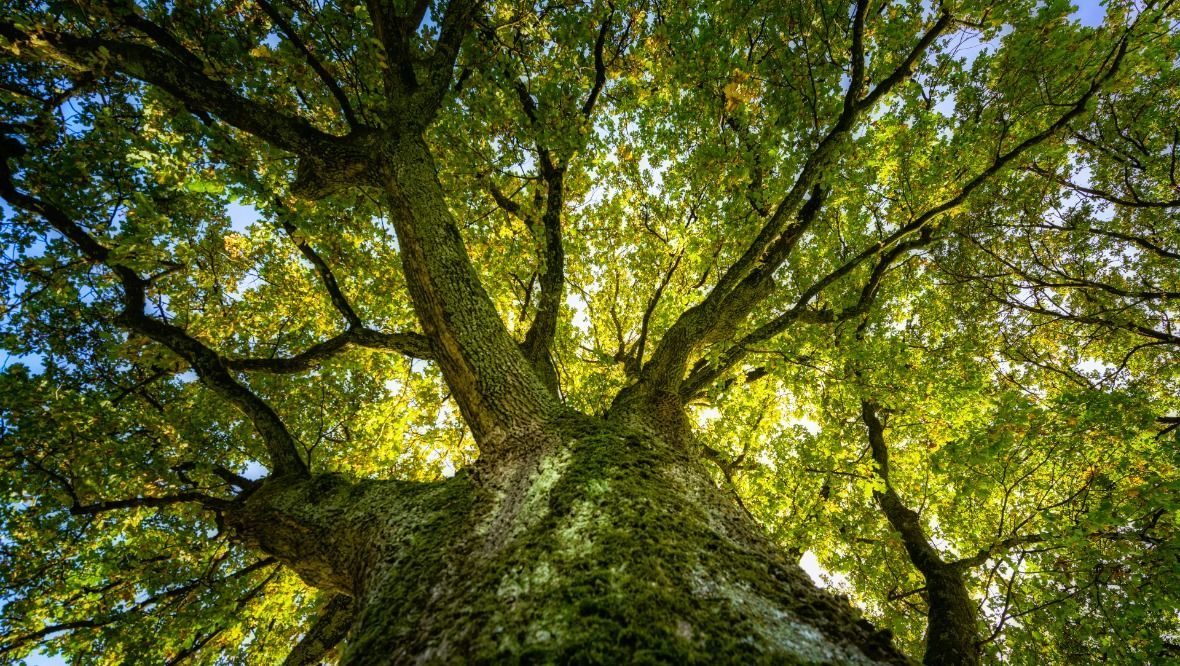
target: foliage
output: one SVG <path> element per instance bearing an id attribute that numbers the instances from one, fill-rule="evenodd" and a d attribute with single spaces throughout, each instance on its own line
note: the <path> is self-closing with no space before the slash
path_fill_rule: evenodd
<path id="1" fill-rule="evenodd" d="M 1164 663 L 1180 650 L 1180 556 L 1175 514 L 1180 493 L 1180 331 L 1179 34 L 1174 3 L 1107 2 L 1101 25 L 1082 25 L 1067 2 L 633 2 L 480 3 L 425 133 L 443 190 L 481 284 L 510 334 L 531 358 L 549 358 L 565 405 L 601 415 L 625 389 L 653 380 L 686 338 L 682 393 L 715 476 L 785 549 L 817 559 L 829 580 L 912 654 L 921 654 L 927 613 L 922 578 L 877 500 L 888 488 L 867 439 L 861 403 L 877 406 L 890 452 L 890 487 L 917 513 L 943 560 L 964 560 L 986 660 L 1020 663 Z M 363 478 L 440 479 L 480 456 L 463 397 L 420 334 L 398 209 L 359 176 L 337 170 L 347 186 L 310 187 L 303 149 L 279 130 L 200 100 L 238 94 L 274 117 L 305 119 L 310 132 L 353 137 L 358 127 L 398 129 L 416 121 L 386 95 L 404 61 L 420 68 L 446 44 L 447 3 L 424 3 L 403 62 L 374 34 L 380 2 L 5 2 L 0 27 L 0 119 L 5 167 L 0 345 L 9 356 L 0 379 L 0 634 L 0 662 L 16 663 L 37 648 L 83 663 L 271 663 L 282 659 L 326 598 L 283 567 L 234 542 L 218 521 L 218 509 L 277 463 L 256 424 L 176 348 L 126 324 L 124 267 L 145 276 L 146 311 L 218 353 L 229 374 L 281 416 L 307 467 Z M 144 47 L 222 87 L 177 90 L 116 45 Z M 99 261 L 19 196 L 50 202 L 110 251 Z M 691 319 L 734 276 L 740 283 L 704 328 Z M 754 246 L 760 260 L 737 272 Z"/>

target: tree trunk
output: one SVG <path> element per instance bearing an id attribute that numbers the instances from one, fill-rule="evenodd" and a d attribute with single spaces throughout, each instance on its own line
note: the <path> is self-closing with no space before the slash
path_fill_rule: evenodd
<path id="1" fill-rule="evenodd" d="M 961 571 L 952 564 L 942 564 L 929 571 L 923 571 L 927 585 L 927 597 L 929 608 L 924 663 L 931 666 L 973 666 L 981 662 L 977 644 L 979 640 L 977 610 L 968 593 Z"/>
<path id="2" fill-rule="evenodd" d="M 918 513 L 906 506 L 890 482 L 889 450 L 884 437 L 884 424 L 879 417 L 875 405 L 869 401 L 862 401 L 862 417 L 868 430 L 870 447 L 878 475 L 885 483 L 884 491 L 874 492 L 874 496 L 891 525 L 899 533 L 910 560 L 926 580 L 927 626 L 923 663 L 929 666 L 975 666 L 980 662 L 977 610 L 966 588 L 961 563 L 945 562 L 928 536 Z"/>
<path id="3" fill-rule="evenodd" d="M 553 662 L 562 663 L 909 663 L 891 646 L 889 636 L 857 618 L 847 603 L 815 588 L 804 573 L 763 537 L 753 522 L 713 485 L 695 455 L 655 434 L 607 420 L 573 415 L 556 420 L 514 459 L 479 464 L 445 481 L 427 484 L 381 481 L 353 483 L 333 474 L 290 483 L 268 482 L 229 521 L 245 540 L 280 558 L 314 586 L 354 596 L 359 612 L 346 642 L 344 664 Z"/>

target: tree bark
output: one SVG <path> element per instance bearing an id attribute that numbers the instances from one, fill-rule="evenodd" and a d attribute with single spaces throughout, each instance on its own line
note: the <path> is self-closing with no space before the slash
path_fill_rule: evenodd
<path id="1" fill-rule="evenodd" d="M 406 136 L 390 150 L 386 166 L 386 196 L 399 244 L 408 288 L 425 335 L 432 341 L 434 356 L 463 415 L 483 454 L 503 455 L 505 446 L 531 443 L 524 433 L 534 432 L 544 418 L 557 410 L 556 396 L 541 381 L 509 333 L 472 267 L 457 225 L 447 205 L 430 150 L 420 136 Z"/>
<path id="2" fill-rule="evenodd" d="M 763 536 L 756 525 L 713 485 L 696 454 L 657 435 L 616 421 L 569 414 L 549 422 L 539 446 L 517 448 L 535 453 L 493 466 L 477 465 L 445 481 L 421 484 L 383 481 L 351 482 L 332 474 L 301 481 L 270 480 L 226 519 L 244 540 L 279 558 L 312 585 L 353 597 L 358 616 L 346 639 L 343 664 L 462 663 L 909 663 L 891 646 L 889 635 L 858 619 L 847 602 L 817 589 L 795 563 Z"/>
<path id="3" fill-rule="evenodd" d="M 977 609 L 968 592 L 961 570 L 951 564 L 942 564 L 922 572 L 927 584 L 928 619 L 924 663 L 932 666 L 957 665 L 970 666 L 980 663 Z"/>

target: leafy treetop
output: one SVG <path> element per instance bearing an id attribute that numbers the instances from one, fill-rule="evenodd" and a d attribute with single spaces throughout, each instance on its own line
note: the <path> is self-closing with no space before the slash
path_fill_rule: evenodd
<path id="1" fill-rule="evenodd" d="M 929 606 L 921 556 L 958 568 L 978 613 L 983 653 L 1010 662 L 1165 661 L 1177 651 L 1178 352 L 1180 39 L 1174 2 L 1108 1 L 1101 25 L 1082 25 L 1064 0 L 905 2 L 340 2 L 309 0 L 88 2 L 5 2 L 0 27 L 0 194 L 5 198 L 0 427 L 1 661 L 12 664 L 39 648 L 85 663 L 272 663 L 284 657 L 327 598 L 227 537 L 218 512 L 269 474 L 335 471 L 359 478 L 439 479 L 498 451 L 500 433 L 564 406 L 595 414 L 652 392 L 687 404 L 699 447 L 722 485 L 783 545 L 820 562 L 830 581 L 919 655 Z M 417 162 L 431 161 L 454 224 L 406 218 L 412 192 L 387 188 Z M 471 349 L 482 344 L 494 355 L 519 347 L 523 363 L 480 361 Z M 389 147 L 416 136 L 426 149 L 409 157 Z M 462 278 L 461 249 L 478 281 Z M 434 298 L 463 307 L 434 313 Z"/>

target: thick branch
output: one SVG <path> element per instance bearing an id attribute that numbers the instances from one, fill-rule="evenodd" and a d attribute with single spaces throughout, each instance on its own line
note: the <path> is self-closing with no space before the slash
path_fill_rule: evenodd
<path id="1" fill-rule="evenodd" d="M 890 267 L 913 250 L 929 244 L 935 239 L 929 229 L 924 229 L 917 237 L 898 244 L 885 253 L 874 267 L 861 290 L 860 296 L 856 303 L 837 312 L 826 309 L 817 310 L 807 307 L 817 293 L 807 289 L 792 308 L 750 332 L 713 362 L 702 361 L 697 364 L 684 384 L 683 394 L 694 395 L 730 369 L 754 347 L 780 334 L 796 323 L 835 323 L 849 320 L 866 314 L 873 303 L 886 273 Z"/>
<path id="2" fill-rule="evenodd" d="M 944 9 L 940 12 L 939 19 L 920 39 L 906 56 L 885 79 L 881 80 L 856 106 L 861 109 L 868 109 L 874 106 L 881 98 L 910 77 L 917 62 L 945 29 L 951 25 L 953 18 L 949 12 Z"/>
<path id="3" fill-rule="evenodd" d="M 417 137 L 406 139 L 392 156 L 386 196 L 401 250 L 400 254 L 408 288 L 424 334 L 431 340 L 433 355 L 479 445 L 485 454 L 506 441 L 510 434 L 536 428 L 556 407 L 555 397 L 509 333 L 472 266 L 456 224 L 445 199 L 430 152 L 424 141 Z"/>
<path id="4" fill-rule="evenodd" d="M 230 358 L 225 361 L 227 367 L 234 370 L 267 372 L 284 374 L 303 372 L 336 355 L 351 346 L 361 347 L 375 350 L 396 352 L 415 359 L 429 360 L 434 358 L 429 339 L 418 333 L 385 333 L 362 327 L 348 330 L 332 338 L 312 346 L 300 353 L 290 357 L 266 358 Z"/>
<path id="5" fill-rule="evenodd" d="M 876 473 L 885 485 L 885 491 L 874 491 L 874 498 L 892 526 L 900 535 L 905 549 L 912 563 L 922 574 L 926 581 L 928 606 L 927 615 L 926 649 L 924 659 L 925 664 L 978 664 L 978 621 L 976 609 L 969 596 L 960 569 L 945 562 L 931 543 L 917 513 L 905 505 L 890 483 L 889 454 L 884 437 L 884 427 L 873 404 L 862 399 L 862 418 L 867 430 Z"/>
<path id="6" fill-rule="evenodd" d="M 547 186 L 546 206 L 542 218 L 542 230 L 544 234 L 544 270 L 540 278 L 540 291 L 535 315 L 525 338 L 523 347 L 526 355 L 542 375 L 551 390 L 557 391 L 556 375 L 550 357 L 551 349 L 556 332 L 564 291 L 564 253 L 561 218 L 564 205 L 564 166 L 555 166 L 549 158 L 548 151 L 543 151 L 542 174 Z"/>
<path id="7" fill-rule="evenodd" d="M 671 389 L 684 394 L 689 393 L 680 384 L 688 358 L 695 347 L 711 338 L 720 338 L 722 332 L 732 331 L 767 294 L 773 286 L 773 271 L 778 266 L 771 260 L 745 276 L 736 287 L 723 297 L 714 298 L 720 292 L 715 288 L 705 300 L 682 314 L 664 335 L 648 363 L 643 368 L 638 386 L 646 385 Z M 817 187 L 808 202 L 799 212 L 797 220 L 771 248 L 775 259 L 786 256 L 808 226 L 815 220 L 828 193 Z"/>
<path id="8" fill-rule="evenodd" d="M 864 86 L 865 76 L 865 55 L 864 42 L 865 22 L 869 1 L 865 0 L 857 0 L 856 8 L 853 20 L 851 40 L 851 70 L 849 80 L 849 87 L 844 102 L 844 114 L 852 114 L 858 105 L 860 96 Z"/>
<path id="9" fill-rule="evenodd" d="M 280 418 L 268 404 L 231 376 L 223 359 L 208 347 L 178 327 L 147 316 L 144 312 L 147 282 L 134 271 L 112 259 L 110 251 L 61 210 L 52 204 L 18 191 L 13 184 L 7 157 L 12 156 L 15 142 L 5 138 L 5 150 L 0 156 L 0 195 L 13 206 L 41 216 L 62 235 L 71 240 L 89 259 L 106 265 L 121 281 L 124 293 L 124 309 L 118 319 L 124 326 L 165 346 L 189 363 L 204 384 L 235 406 L 250 419 L 266 445 L 274 473 L 278 475 L 293 474 L 304 475 L 308 470 L 298 454 L 298 446 Z"/>
<path id="10" fill-rule="evenodd" d="M 607 37 L 609 33 L 613 14 L 613 8 L 611 13 L 603 22 L 600 28 L 593 48 L 594 68 L 594 80 L 589 94 L 581 109 L 582 114 L 587 117 L 591 115 L 603 88 L 606 82 L 607 75 L 604 57 L 604 49 Z"/>
<path id="11" fill-rule="evenodd" d="M 945 564 L 928 538 L 917 513 L 906 507 L 892 487 L 890 479 L 889 454 L 884 437 L 884 426 L 879 418 L 874 405 L 868 401 L 862 401 L 862 419 L 867 429 L 871 454 L 875 463 L 875 471 L 885 485 L 885 490 L 873 494 L 890 523 L 902 536 L 903 543 L 914 564 L 924 575 Z"/>
<path id="12" fill-rule="evenodd" d="M 444 95 L 449 88 L 453 75 L 454 66 L 462 43 L 474 26 L 477 12 L 481 4 L 478 0 L 449 0 L 440 23 L 439 37 L 429 58 L 424 106 L 431 116 L 442 100 Z"/>
<path id="13" fill-rule="evenodd" d="M 787 258 L 799 240 L 818 216 L 827 191 L 815 185 L 838 155 L 840 147 L 851 133 L 858 119 L 889 90 L 908 77 L 914 63 L 952 23 L 949 13 L 944 12 L 926 32 L 896 70 L 865 99 L 857 101 L 856 97 L 862 84 L 856 80 L 848 93 L 840 116 L 804 163 L 793 185 L 741 257 L 729 268 L 704 300 L 681 315 L 664 336 L 643 373 L 643 383 L 678 390 L 689 355 L 721 325 L 735 326 L 769 293 L 774 272 Z M 863 31 L 867 2 L 859 2 L 853 21 L 853 39 L 851 60 L 852 78 L 864 80 Z M 804 197 L 810 191 L 812 195 L 805 204 Z"/>
<path id="14" fill-rule="evenodd" d="M 331 598 L 301 639 L 284 660 L 283 666 L 314 666 L 322 663 L 325 656 L 344 639 L 350 629 L 355 617 L 354 601 L 351 597 L 337 594 Z"/>
<path id="15" fill-rule="evenodd" d="M 858 102 L 852 95 L 854 88 L 850 88 L 839 118 L 804 164 L 791 190 L 778 206 L 771 218 L 740 260 L 730 268 L 714 290 L 726 291 L 754 267 L 768 247 L 782 236 L 799 236 L 806 228 L 791 229 L 783 235 L 783 226 L 802 205 L 804 194 L 813 188 L 822 173 L 836 154 L 839 146 L 854 128 L 856 120 L 869 110 L 885 94 L 909 77 L 914 63 L 952 23 L 951 14 L 943 12 L 935 23 L 920 37 L 918 42 L 894 72 L 877 86 L 869 96 Z M 863 78 L 863 45 L 858 52 L 853 54 L 853 71 L 860 69 Z M 868 2 L 859 3 L 854 23 L 860 20 L 860 31 L 864 30 L 862 13 Z"/>
<path id="16" fill-rule="evenodd" d="M 490 177 L 483 177 L 481 181 L 498 206 L 507 213 L 513 217 L 527 224 L 533 224 L 532 218 L 524 212 L 522 206 L 510 196 L 504 193 L 495 183 Z"/>
<path id="17" fill-rule="evenodd" d="M 296 442 L 277 413 L 264 401 L 230 375 L 223 358 L 179 327 L 159 321 L 144 314 L 144 282 L 133 279 L 130 272 L 120 267 L 111 266 L 120 274 L 124 284 L 126 307 L 118 320 L 128 327 L 165 346 L 189 363 L 203 383 L 236 407 L 249 418 L 265 443 L 274 473 L 280 476 L 290 474 L 303 475 L 307 473 L 306 465 L 299 456 Z"/>
<path id="18" fill-rule="evenodd" d="M 544 271 L 541 275 L 537 311 L 526 335 L 523 350 L 552 391 L 557 392 L 556 371 L 549 356 L 555 334 L 564 293 L 564 251 L 562 233 L 562 220 L 567 159 L 557 155 L 543 140 L 538 139 L 535 146 L 540 175 L 546 186 L 545 208 L 541 215 L 541 227 L 544 234 Z M 580 109 L 583 116 L 590 117 L 606 82 L 607 73 L 604 52 L 614 10 L 600 25 L 592 50 L 595 64 L 594 75 L 587 98 Z M 539 137 L 544 135 L 538 105 L 524 81 L 517 76 L 511 84 L 526 118 Z M 522 213 L 520 206 L 497 190 L 492 183 L 490 190 L 499 205 L 509 213 L 529 223 L 531 219 Z"/>
<path id="19" fill-rule="evenodd" d="M 277 108 L 240 96 L 230 85 L 206 76 L 201 70 L 170 55 L 144 45 L 94 37 L 83 37 L 46 30 L 30 33 L 10 22 L 0 23 L 0 35 L 34 52 L 84 71 L 90 71 L 109 67 L 132 78 L 154 85 L 182 101 L 189 108 L 213 113 L 235 127 L 261 138 L 280 148 L 301 155 L 310 155 L 339 149 L 343 139 L 325 133 L 315 128 L 303 118 L 291 116 Z"/>

